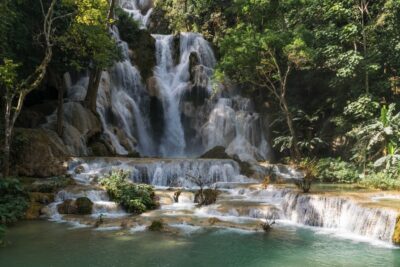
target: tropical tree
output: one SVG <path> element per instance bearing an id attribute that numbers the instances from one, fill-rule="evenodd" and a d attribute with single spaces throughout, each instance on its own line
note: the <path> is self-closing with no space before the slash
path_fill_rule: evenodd
<path id="1" fill-rule="evenodd" d="M 298 135 L 293 119 L 293 114 L 288 102 L 289 77 L 293 70 L 304 68 L 311 60 L 310 51 L 307 44 L 307 33 L 299 22 L 294 19 L 294 15 L 301 6 L 295 1 L 258 1 L 250 2 L 237 1 L 240 7 L 239 12 L 239 21 L 236 26 L 228 30 L 225 37 L 221 42 L 221 49 L 222 59 L 220 65 L 220 71 L 240 84 L 266 89 L 276 101 L 283 114 L 290 133 L 290 149 L 293 159 L 300 159 L 301 153 L 298 144 Z"/>

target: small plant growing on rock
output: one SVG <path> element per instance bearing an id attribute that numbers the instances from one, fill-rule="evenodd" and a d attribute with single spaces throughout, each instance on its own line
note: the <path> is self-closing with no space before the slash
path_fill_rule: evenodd
<path id="1" fill-rule="evenodd" d="M 147 228 L 151 231 L 159 231 L 163 230 L 164 226 L 164 224 L 162 220 L 154 220 L 156 221 L 152 221 L 151 225 Z"/>
<path id="2" fill-rule="evenodd" d="M 100 180 L 100 184 L 105 187 L 111 199 L 121 205 L 126 211 L 131 213 L 140 214 L 148 210 L 154 209 L 158 207 L 153 187 L 149 185 L 145 184 L 137 184 L 133 183 L 128 179 L 129 173 L 122 170 L 114 171 Z"/>
<path id="3" fill-rule="evenodd" d="M 206 186 L 210 187 L 211 183 L 211 181 L 203 179 L 201 178 L 203 177 L 195 177 L 191 175 L 187 174 L 187 175 L 195 184 L 199 186 L 200 189 L 196 192 L 194 200 L 194 203 L 198 203 L 199 206 L 208 205 L 214 204 L 216 202 L 219 192 L 216 188 L 214 189 L 209 188 L 205 189 L 203 188 Z"/>
<path id="4" fill-rule="evenodd" d="M 316 162 L 313 160 L 306 160 L 304 161 L 299 163 L 299 169 L 303 171 L 304 175 L 303 179 L 298 179 L 295 183 L 295 185 L 303 191 L 303 193 L 307 193 L 310 191 L 312 183 L 315 179 L 317 172 Z"/>

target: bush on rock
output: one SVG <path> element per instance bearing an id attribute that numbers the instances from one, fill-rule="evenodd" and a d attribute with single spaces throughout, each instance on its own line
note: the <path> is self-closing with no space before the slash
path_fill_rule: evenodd
<path id="1" fill-rule="evenodd" d="M 112 200 L 118 203 L 128 212 L 138 214 L 145 212 L 145 211 L 154 209 L 158 206 L 155 195 L 153 187 L 149 185 L 143 184 L 135 184 L 129 181 L 128 176 L 130 174 L 121 170 L 119 171 L 113 171 L 107 176 L 100 180 L 100 184 L 105 187 L 109 195 Z"/>

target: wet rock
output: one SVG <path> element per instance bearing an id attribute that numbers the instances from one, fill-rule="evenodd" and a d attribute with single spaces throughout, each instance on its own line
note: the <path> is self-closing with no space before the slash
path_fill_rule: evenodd
<path id="1" fill-rule="evenodd" d="M 85 197 L 81 197 L 74 200 L 70 199 L 66 200 L 62 203 L 57 206 L 58 212 L 61 214 L 67 214 L 84 215 L 91 214 L 92 212 L 93 207 L 93 203 L 89 198 Z"/>
<path id="2" fill-rule="evenodd" d="M 85 170 L 84 166 L 80 165 L 78 166 L 74 169 L 74 173 L 76 174 L 80 174 L 85 171 Z"/>
<path id="3" fill-rule="evenodd" d="M 53 193 L 46 193 L 37 192 L 33 192 L 29 193 L 30 202 L 34 203 L 34 202 L 47 205 L 47 204 L 51 204 L 49 203 L 54 202 L 54 198 L 55 198 Z"/>
<path id="4" fill-rule="evenodd" d="M 228 159 L 232 158 L 225 152 L 225 147 L 221 146 L 217 146 L 213 148 L 204 153 L 200 158 L 217 159 Z"/>
<path id="5" fill-rule="evenodd" d="M 97 141 L 90 144 L 89 147 L 93 156 L 98 156 L 102 157 L 109 156 L 113 155 L 112 151 L 109 150 L 107 146 L 107 145 L 102 142 L 97 142 Z"/>
<path id="6" fill-rule="evenodd" d="M 42 208 L 46 205 L 36 202 L 30 202 L 29 206 L 25 213 L 25 219 L 30 220 L 39 219 L 39 218 L 42 214 L 41 212 Z"/>
<path id="7" fill-rule="evenodd" d="M 214 225 L 220 222 L 221 222 L 221 220 L 215 217 L 212 217 L 208 219 L 208 223 L 211 225 Z"/>
<path id="8" fill-rule="evenodd" d="M 92 213 L 93 205 L 93 203 L 89 198 L 85 197 L 81 197 L 77 199 L 76 199 L 75 203 L 77 208 L 77 214 L 81 215 L 85 215 L 90 214 Z"/>
<path id="9" fill-rule="evenodd" d="M 60 214 L 76 214 L 77 212 L 77 207 L 75 201 L 71 199 L 67 199 L 62 203 L 58 205 L 57 204 L 57 209 Z"/>

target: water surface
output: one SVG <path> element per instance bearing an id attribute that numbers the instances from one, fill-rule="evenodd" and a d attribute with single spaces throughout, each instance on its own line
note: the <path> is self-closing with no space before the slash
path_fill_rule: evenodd
<path id="1" fill-rule="evenodd" d="M 68 225 L 53 223 L 45 221 L 19 223 L 8 232 L 7 239 L 10 243 L 4 248 L 0 248 L 0 266 L 9 267 L 92 267 L 169 266 L 173 267 L 228 266 L 243 266 L 247 267 L 264 266 L 285 267 L 298 266 L 400 266 L 400 249 L 381 247 L 366 243 L 359 243 L 325 234 L 319 234 L 312 230 L 293 226 L 277 226 L 269 233 L 255 233 L 236 230 L 218 229 L 209 230 L 185 227 L 188 230 L 179 235 L 164 233 L 117 231 L 94 231 L 89 228 L 73 229 Z"/>

